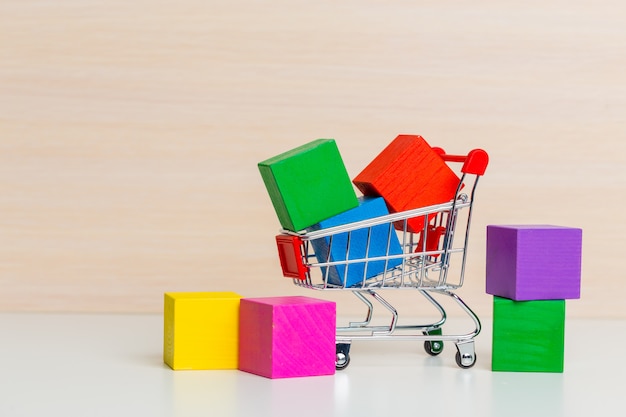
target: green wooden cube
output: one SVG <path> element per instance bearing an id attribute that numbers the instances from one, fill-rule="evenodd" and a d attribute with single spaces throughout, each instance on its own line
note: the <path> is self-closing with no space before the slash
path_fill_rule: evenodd
<path id="1" fill-rule="evenodd" d="M 493 301 L 492 371 L 528 372 L 563 372 L 564 354 L 565 300 L 547 300 L 515 301 L 510 299 L 494 296 Z"/>
<path id="2" fill-rule="evenodd" d="M 282 227 L 287 230 L 300 231 L 323 220 L 358 206 L 358 199 L 334 139 L 318 139 L 259 163 L 258 167 Z"/>

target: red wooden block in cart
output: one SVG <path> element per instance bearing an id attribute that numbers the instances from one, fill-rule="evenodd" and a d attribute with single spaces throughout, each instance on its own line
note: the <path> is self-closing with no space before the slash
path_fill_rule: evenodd
<path id="1" fill-rule="evenodd" d="M 353 179 L 353 183 L 365 196 L 380 196 L 384 198 L 391 212 L 398 212 L 448 202 L 453 198 L 459 184 L 459 178 L 436 151 L 420 135 L 399 135 L 360 173 Z M 409 219 L 408 226 L 411 231 L 418 232 L 422 230 L 424 225 L 424 218 Z"/>
<path id="2" fill-rule="evenodd" d="M 239 370 L 270 378 L 283 378 L 328 375 L 335 374 L 336 345 L 335 347 L 336 303 L 304 296 L 249 298 L 241 300 L 239 316 Z"/>

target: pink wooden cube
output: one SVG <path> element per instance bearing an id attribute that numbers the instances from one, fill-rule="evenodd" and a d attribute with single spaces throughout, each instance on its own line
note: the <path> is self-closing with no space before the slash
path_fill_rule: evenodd
<path id="1" fill-rule="evenodd" d="M 239 340 L 239 370 L 274 379 L 279 378 L 331 375 L 335 373 L 336 350 L 335 346 L 336 304 L 332 302 L 303 296 L 288 296 L 282 297 L 248 298 L 241 300 L 240 307 Z"/>

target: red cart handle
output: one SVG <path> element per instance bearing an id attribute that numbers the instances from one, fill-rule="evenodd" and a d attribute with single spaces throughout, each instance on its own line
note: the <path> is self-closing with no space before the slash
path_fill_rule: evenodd
<path id="1" fill-rule="evenodd" d="M 451 162 L 462 162 L 463 166 L 460 172 L 482 176 L 485 172 L 489 161 L 489 157 L 486 151 L 482 149 L 472 149 L 466 156 L 460 155 L 452 155 L 446 154 L 442 148 L 438 147 L 431 148 L 440 155 L 444 161 Z"/>

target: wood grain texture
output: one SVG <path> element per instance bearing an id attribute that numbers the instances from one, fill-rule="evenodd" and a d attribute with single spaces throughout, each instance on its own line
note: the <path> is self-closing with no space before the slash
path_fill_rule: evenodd
<path id="1" fill-rule="evenodd" d="M 335 341 L 336 307 L 335 303 L 315 298 L 298 296 L 270 297 L 242 299 L 240 309 L 239 344 L 239 370 L 274 379 L 312 376 L 331 375 L 335 373 Z"/>
<path id="2" fill-rule="evenodd" d="M 459 184 L 459 179 L 451 169 L 420 135 L 399 135 L 388 144 L 353 180 L 357 188 L 367 196 L 382 196 L 392 212 L 396 212 L 445 203 L 453 199 Z M 415 233 L 422 231 L 424 227 L 424 217 L 410 218 L 407 224 L 409 230 Z M 404 227 L 404 222 L 399 222 L 395 225 L 401 231 Z M 436 216 L 432 215 L 429 220 Z"/>
<path id="3" fill-rule="evenodd" d="M 233 291 L 248 297 L 304 293 L 282 278 L 273 240 L 279 226 L 256 167 L 257 162 L 319 137 L 336 138 L 349 173 L 354 177 L 397 134 L 420 134 L 431 144 L 456 154 L 480 147 L 488 151 L 492 160 L 477 193 L 465 284 L 459 293 L 481 316 L 491 315 L 491 297 L 484 293 L 486 224 L 560 224 L 584 229 L 582 298 L 568 304 L 569 315 L 591 317 L 626 317 L 622 299 L 608 296 L 623 290 L 623 250 L 626 225 L 620 212 L 626 197 L 625 88 L 626 8 L 622 1 L 523 1 L 433 2 L 361 0 L 304 2 L 235 0 L 227 2 L 188 0 L 173 2 L 69 0 L 50 2 L 5 0 L 0 3 L 0 282 L 2 311 L 160 311 L 165 291 Z M 429 313 L 430 306 L 420 307 L 412 291 L 390 296 L 402 312 Z M 338 302 L 339 312 L 361 312 L 348 294 L 318 294 Z"/>
<path id="4" fill-rule="evenodd" d="M 493 296 L 492 371 L 519 372 L 563 372 L 564 368 L 565 333 L 565 320 L 566 300 L 517 301 Z"/>
<path id="5" fill-rule="evenodd" d="M 284 229 L 295 231 L 301 231 L 327 218 L 334 216 L 357 206 L 358 200 L 336 143 L 333 139 L 317 139 L 273 157 L 258 164 L 260 173 L 272 202 L 279 221 Z"/>
<path id="6" fill-rule="evenodd" d="M 346 288 L 354 286 L 361 286 L 365 279 L 373 277 L 402 264 L 402 259 L 398 258 L 376 261 L 350 263 L 346 261 L 351 260 L 394 256 L 403 254 L 403 250 L 396 233 L 392 231 L 387 223 L 375 226 L 363 228 L 316 239 L 311 240 L 318 263 L 338 262 L 338 264 L 327 267 L 321 267 L 321 274 L 328 283 Z M 359 206 L 323 221 L 313 226 L 310 230 L 322 230 L 359 221 L 370 219 L 390 214 L 382 197 L 360 197 Z"/>
<path id="7" fill-rule="evenodd" d="M 231 292 L 190 292 L 185 293 L 164 293 L 163 361 L 174 370 L 205 370 L 238 369 L 238 353 L 239 309 L 241 296 Z"/>
<path id="8" fill-rule="evenodd" d="M 581 276 L 582 229 L 545 225 L 525 225 L 521 226 L 511 225 L 487 225 L 486 263 L 486 291 L 490 294 L 519 301 L 528 300 L 580 299 Z"/>

